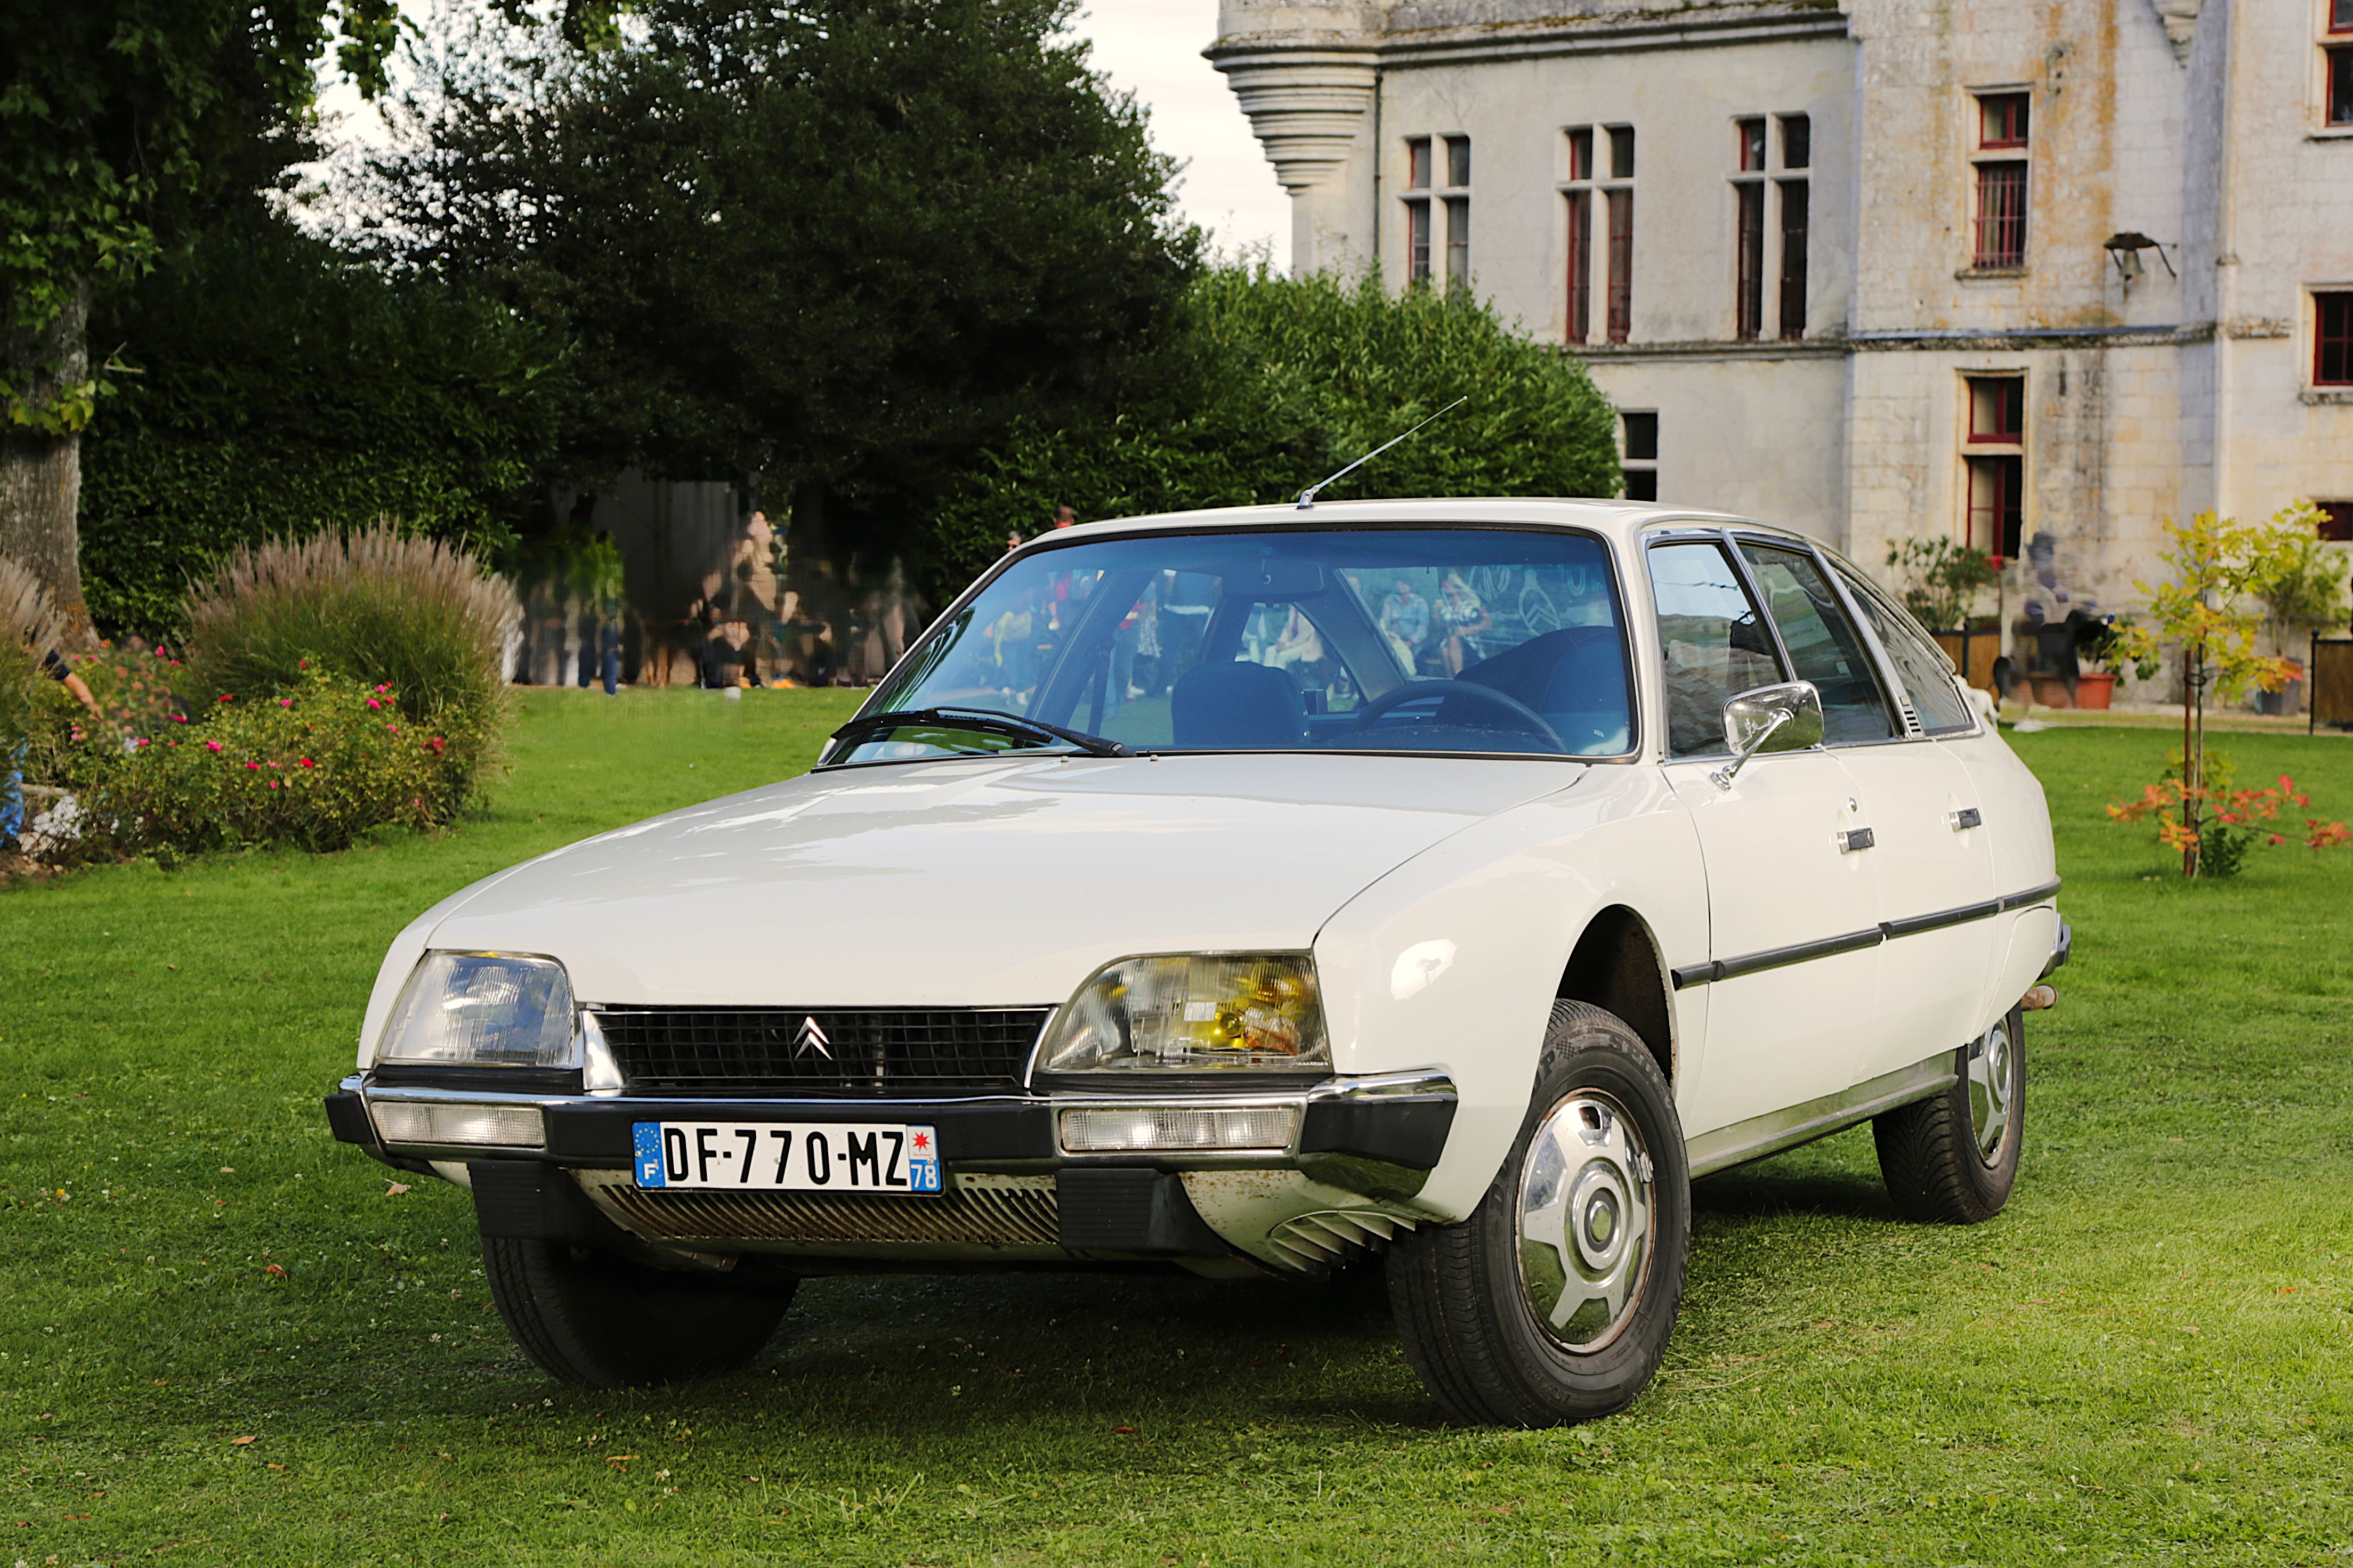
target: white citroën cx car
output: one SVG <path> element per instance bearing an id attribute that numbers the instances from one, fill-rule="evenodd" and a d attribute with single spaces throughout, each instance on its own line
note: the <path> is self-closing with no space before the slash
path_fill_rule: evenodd
<path id="1" fill-rule="evenodd" d="M 1445 1413 L 1465 1422 L 1554 1425 L 1621 1409 L 1657 1368 L 1684 1289 L 1693 1179 L 1870 1120 L 1895 1205 L 1923 1221 L 1979 1222 L 2004 1205 L 2021 1150 L 2021 1005 L 2067 952 L 2044 797 L 1928 637 L 1861 571 L 1798 534 L 1728 517 L 1608 502 L 1448 500 L 1251 508 L 1105 521 L 1050 533 L 1007 556 L 937 621 L 806 775 L 604 834 L 485 879 L 426 911 L 391 946 L 366 1011 L 356 1074 L 328 1102 L 336 1134 L 404 1170 L 431 1170 L 472 1190 L 491 1289 L 515 1339 L 552 1375 L 593 1385 L 648 1383 L 742 1364 L 760 1352 L 802 1277 L 861 1271 L 1155 1264 L 1210 1277 L 1314 1276 L 1377 1252 L 1409 1359 Z"/>

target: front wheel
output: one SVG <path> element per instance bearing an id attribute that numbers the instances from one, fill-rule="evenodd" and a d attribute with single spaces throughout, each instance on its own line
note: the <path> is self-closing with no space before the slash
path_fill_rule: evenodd
<path id="1" fill-rule="evenodd" d="M 545 1240 L 484 1237 L 481 1244 L 486 1275 L 494 1301 L 515 1341 L 535 1364 L 560 1381 L 590 1387 L 609 1388 L 672 1382 L 745 1365 L 765 1347 L 788 1306 L 797 1281 L 786 1277 L 751 1281 L 656 1269 L 596 1249 Z"/>
<path id="2" fill-rule="evenodd" d="M 1956 1051 L 1956 1082 L 1931 1097 L 1875 1117 L 1873 1130 L 1883 1178 L 1898 1213 L 1910 1220 L 1971 1225 L 1990 1219 L 2003 1208 L 2014 1186 L 2021 1152 L 2024 1111 L 2022 1009 L 2014 1007 L 1982 1036 Z"/>
<path id="3" fill-rule="evenodd" d="M 1391 1302 L 1409 1361 L 1446 1415 L 1461 1422 L 1537 1427 L 1599 1418 L 1625 1408 L 1654 1375 L 1678 1314 L 1689 1252 L 1690 1184 L 1683 1134 L 1665 1078 L 1641 1039 L 1615 1016 L 1578 1002 L 1555 1003 L 1530 1110 L 1501 1172 L 1472 1214 L 1458 1225 L 1424 1227 L 1397 1241 L 1387 1259 Z"/>

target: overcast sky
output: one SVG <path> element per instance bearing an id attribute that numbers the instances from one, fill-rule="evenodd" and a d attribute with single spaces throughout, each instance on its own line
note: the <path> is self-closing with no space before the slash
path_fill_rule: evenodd
<path id="1" fill-rule="evenodd" d="M 1229 256 L 1251 246 L 1268 246 L 1278 267 L 1289 265 L 1289 205 L 1228 85 L 1199 52 L 1215 37 L 1219 0 L 1093 0 L 1075 26 L 1092 43 L 1093 64 L 1119 89 L 1133 91 L 1150 113 L 1150 136 L 1155 147 L 1185 164 L 1176 193 L 1183 216 L 1212 231 L 1217 250 Z M 349 142 L 382 142 L 382 123 L 346 84 L 328 87 L 321 107 L 333 117 L 330 136 Z"/>

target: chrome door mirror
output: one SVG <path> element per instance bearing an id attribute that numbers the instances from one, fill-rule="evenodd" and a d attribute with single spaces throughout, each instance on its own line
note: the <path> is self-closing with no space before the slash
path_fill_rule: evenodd
<path id="1" fill-rule="evenodd" d="M 1804 749 L 1821 743 L 1824 723 L 1819 691 L 1810 682 L 1796 681 L 1750 689 L 1732 696 L 1722 710 L 1726 744 L 1735 755 L 1730 763 L 1709 776 L 1719 787 L 1727 788 L 1748 759 L 1756 754 Z"/>

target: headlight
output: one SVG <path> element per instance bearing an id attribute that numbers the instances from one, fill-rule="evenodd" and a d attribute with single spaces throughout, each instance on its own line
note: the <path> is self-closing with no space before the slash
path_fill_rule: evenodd
<path id="1" fill-rule="evenodd" d="M 1306 953 L 1144 955 L 1117 961 L 1094 973 L 1060 1013 L 1038 1058 L 1042 1072 L 1282 1070 L 1329 1070 L 1330 1057 L 1312 956 Z"/>
<path id="2" fill-rule="evenodd" d="M 382 1063 L 565 1068 L 579 1066 L 573 996 L 565 967 L 554 960 L 499 953 L 429 952 L 411 977 L 391 1017 L 377 1058 Z"/>

